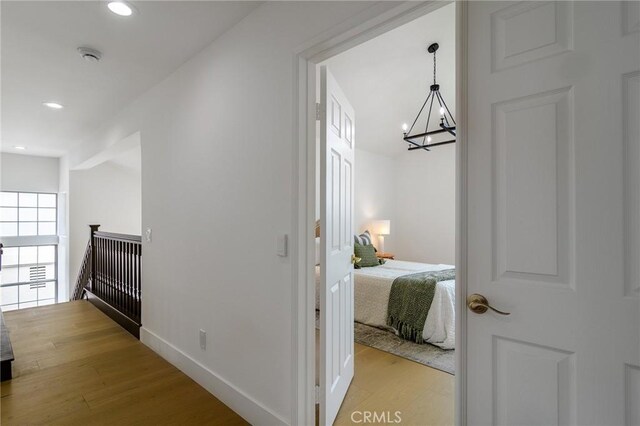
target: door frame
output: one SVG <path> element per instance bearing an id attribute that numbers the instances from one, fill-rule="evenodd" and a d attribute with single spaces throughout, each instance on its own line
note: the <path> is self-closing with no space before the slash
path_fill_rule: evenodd
<path id="1" fill-rule="evenodd" d="M 292 265 L 292 389 L 291 424 L 315 424 L 315 235 L 316 181 L 316 65 L 325 60 L 437 9 L 452 2 L 436 1 L 417 2 L 407 1 L 400 3 L 379 3 L 341 24 L 296 50 L 293 57 L 294 89 L 293 158 L 294 164 L 292 189 L 294 198 L 292 221 L 297 237 L 291 241 Z M 455 411 L 456 425 L 466 425 L 466 319 L 467 225 L 467 137 L 465 132 L 467 120 L 467 3 L 463 0 L 456 0 L 456 117 L 458 125 L 456 156 L 456 338 Z"/>

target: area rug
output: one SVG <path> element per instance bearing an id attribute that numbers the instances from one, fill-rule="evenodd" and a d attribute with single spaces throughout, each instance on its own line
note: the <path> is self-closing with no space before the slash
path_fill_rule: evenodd
<path id="1" fill-rule="evenodd" d="M 436 346 L 427 343 L 423 344 L 419 344 L 409 341 L 400 338 L 391 332 L 356 322 L 354 329 L 354 342 L 364 345 L 408 359 L 416 362 L 445 372 L 453 375 L 455 372 L 455 350 L 444 350 Z"/>
<path id="2" fill-rule="evenodd" d="M 453 375 L 455 374 L 455 350 L 445 350 L 433 345 L 427 343 L 423 344 L 419 344 L 409 341 L 400 338 L 391 332 L 360 323 L 354 322 L 354 342 L 399 356 Z M 319 311 L 316 310 L 316 329 L 319 329 Z"/>

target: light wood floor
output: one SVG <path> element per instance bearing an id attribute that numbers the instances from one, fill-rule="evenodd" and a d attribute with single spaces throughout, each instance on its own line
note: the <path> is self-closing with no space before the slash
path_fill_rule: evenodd
<path id="1" fill-rule="evenodd" d="M 336 418 L 335 425 L 354 425 L 353 420 L 359 424 L 365 424 L 360 413 L 369 412 L 384 413 L 387 418 L 395 419 L 395 412 L 399 411 L 401 422 L 396 424 L 404 426 L 454 425 L 454 390 L 455 380 L 454 376 L 441 371 L 374 348 L 355 343 L 355 367 L 354 378 Z M 319 331 L 316 329 L 316 360 L 319 360 Z M 319 373 L 318 361 L 316 363 L 316 380 Z"/>
<path id="2" fill-rule="evenodd" d="M 56 305 L 9 312 L 5 315 L 15 355 L 13 380 L 2 382 L 0 406 L 2 425 L 22 424 L 98 425 L 132 425 L 189 424 L 234 425 L 247 424 L 244 420 L 204 389 L 141 343 L 85 300 Z"/>
<path id="3" fill-rule="evenodd" d="M 353 381 L 338 414 L 335 425 L 352 425 L 352 412 L 355 420 L 361 423 L 362 416 L 358 413 L 367 411 L 380 413 L 385 412 L 392 420 L 397 410 L 401 419 L 400 426 L 454 425 L 454 376 L 449 374 L 379 350 L 355 343 L 355 373 Z"/>

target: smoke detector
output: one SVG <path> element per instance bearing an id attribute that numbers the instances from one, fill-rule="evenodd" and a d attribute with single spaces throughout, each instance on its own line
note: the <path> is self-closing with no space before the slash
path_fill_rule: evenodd
<path id="1" fill-rule="evenodd" d="M 100 60 L 102 56 L 101 52 L 95 49 L 87 47 L 80 47 L 77 49 L 83 59 L 89 62 L 96 63 Z"/>

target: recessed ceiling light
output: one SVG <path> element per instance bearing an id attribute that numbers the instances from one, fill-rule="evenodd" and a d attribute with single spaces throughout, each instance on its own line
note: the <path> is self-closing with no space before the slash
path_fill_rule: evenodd
<path id="1" fill-rule="evenodd" d="M 26 150 L 26 147 L 22 146 L 15 146 L 13 147 L 17 150 Z"/>
<path id="2" fill-rule="evenodd" d="M 64 106 L 58 103 L 54 102 L 43 102 L 43 105 L 52 109 L 60 109 L 64 108 Z"/>
<path id="3" fill-rule="evenodd" d="M 110 11 L 118 15 L 123 16 L 131 16 L 133 13 L 133 9 L 128 3 L 121 1 L 112 1 L 107 4 Z"/>

